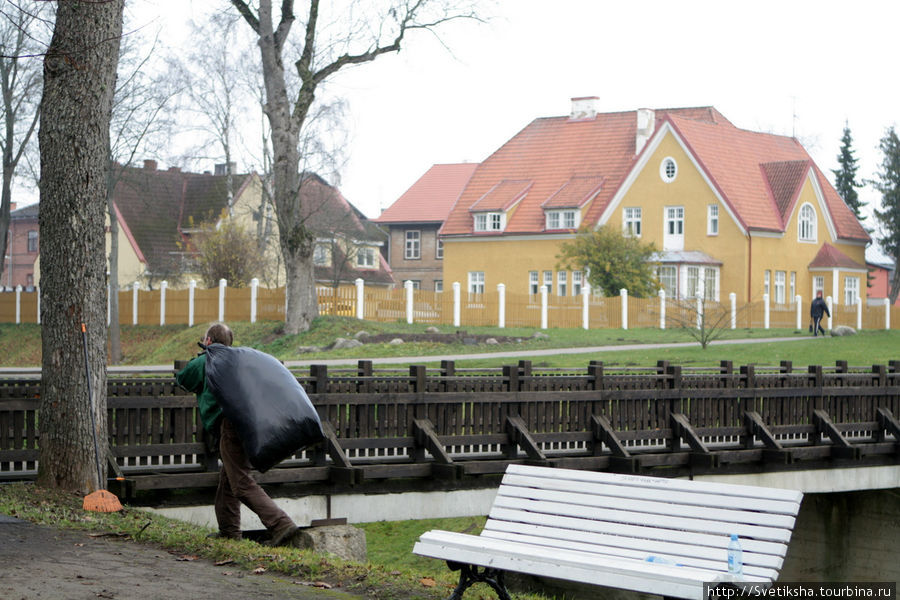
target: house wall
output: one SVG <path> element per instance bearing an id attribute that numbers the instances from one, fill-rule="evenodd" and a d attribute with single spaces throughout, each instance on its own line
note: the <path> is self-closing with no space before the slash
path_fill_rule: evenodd
<path id="1" fill-rule="evenodd" d="M 398 286 L 407 280 L 415 280 L 420 282 L 420 289 L 434 292 L 434 284 L 437 279 L 443 281 L 443 259 L 436 258 L 438 224 L 402 224 L 391 225 L 389 233 L 390 237 L 389 262 Z M 419 231 L 421 247 L 419 259 L 406 259 L 406 231 Z"/>
<path id="2" fill-rule="evenodd" d="M 39 243 L 33 252 L 28 250 L 28 231 L 38 231 L 38 219 L 11 220 L 8 235 L 6 258 L 0 286 L 13 289 L 18 286 L 25 288 L 30 285 L 37 285 L 38 277 L 35 264 L 39 254 Z"/>

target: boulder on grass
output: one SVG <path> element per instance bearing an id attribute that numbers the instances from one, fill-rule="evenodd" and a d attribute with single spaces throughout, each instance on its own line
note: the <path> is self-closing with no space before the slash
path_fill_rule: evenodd
<path id="1" fill-rule="evenodd" d="M 834 337 L 851 336 L 857 333 L 855 329 L 851 327 L 847 326 L 838 326 L 831 329 L 831 335 Z"/>

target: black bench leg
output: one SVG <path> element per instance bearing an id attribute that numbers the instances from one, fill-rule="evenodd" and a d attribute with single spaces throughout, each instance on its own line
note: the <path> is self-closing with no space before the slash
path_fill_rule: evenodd
<path id="1" fill-rule="evenodd" d="M 446 561 L 451 570 L 460 570 L 460 577 L 459 582 L 453 593 L 447 600 L 461 600 L 465 591 L 474 583 L 485 583 L 491 587 L 497 594 L 499 600 L 511 600 L 504 579 L 504 571 L 487 567 L 479 571 L 477 566 Z"/>

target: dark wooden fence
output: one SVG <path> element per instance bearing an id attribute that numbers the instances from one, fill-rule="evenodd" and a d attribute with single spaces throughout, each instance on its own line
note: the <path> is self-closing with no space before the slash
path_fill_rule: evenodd
<path id="1" fill-rule="evenodd" d="M 654 368 L 609 369 L 594 361 L 583 371 L 534 369 L 528 360 L 501 369 L 459 370 L 448 360 L 437 370 L 414 365 L 407 371 L 373 371 L 371 361 L 360 361 L 357 370 L 330 370 L 321 365 L 297 375 L 325 423 L 326 442 L 296 454 L 259 478 L 267 483 L 325 483 L 353 487 L 375 480 L 406 478 L 460 479 L 502 472 L 511 461 L 570 467 L 672 475 L 713 470 L 724 472 L 894 464 L 900 459 L 900 361 L 858 369 L 840 361 L 833 367 L 811 366 L 797 370 L 789 363 L 767 368 L 750 365 L 737 368 L 725 361 L 716 369 L 685 368 L 661 362 Z M 215 486 L 217 463 L 200 426 L 194 397 L 178 387 L 171 376 L 110 376 L 107 401 L 111 475 L 124 476 L 127 495 L 143 489 Z M 15 378 L 0 381 L 0 481 L 35 477 L 38 457 L 37 415 L 40 395 L 40 380 Z"/>

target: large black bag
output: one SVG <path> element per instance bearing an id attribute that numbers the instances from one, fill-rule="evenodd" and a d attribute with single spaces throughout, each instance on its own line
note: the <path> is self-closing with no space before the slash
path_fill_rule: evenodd
<path id="1" fill-rule="evenodd" d="M 207 353 L 205 369 L 208 387 L 220 402 L 224 416 L 235 426 L 251 466 L 263 473 L 296 451 L 323 440 L 322 428 L 317 412 L 294 375 L 276 358 L 252 348 L 225 346 L 221 344 L 211 344 L 206 349 Z"/>

